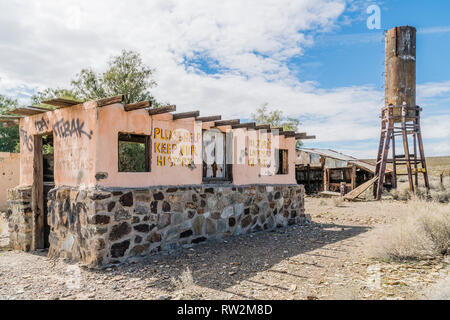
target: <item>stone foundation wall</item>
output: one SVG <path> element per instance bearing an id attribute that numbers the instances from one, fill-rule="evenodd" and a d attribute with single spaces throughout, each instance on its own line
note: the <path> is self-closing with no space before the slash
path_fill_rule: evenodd
<path id="1" fill-rule="evenodd" d="M 6 213 L 6 217 L 8 224 L 10 239 L 10 244 L 13 249 L 17 250 L 30 251 L 32 240 L 32 215 L 31 200 L 32 188 L 31 187 L 21 187 L 13 188 L 8 190 L 8 209 Z"/>
<path id="2" fill-rule="evenodd" d="M 164 250 L 168 251 L 202 242 L 214 238 L 219 238 L 270 229 L 297 223 L 305 223 L 307 219 L 304 213 L 304 189 L 302 185 L 248 186 L 241 187 L 217 185 L 211 186 L 205 185 L 186 187 L 154 187 L 146 189 L 121 190 L 91 189 L 85 190 L 67 187 L 59 187 L 50 191 L 48 197 L 49 214 L 47 223 L 51 226 L 49 256 L 66 258 L 94 266 L 124 261 L 128 257 L 145 255 Z"/>

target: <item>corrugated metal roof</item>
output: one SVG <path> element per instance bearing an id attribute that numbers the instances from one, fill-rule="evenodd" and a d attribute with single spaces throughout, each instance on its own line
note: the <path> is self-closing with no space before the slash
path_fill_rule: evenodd
<path id="1" fill-rule="evenodd" d="M 328 149 L 303 148 L 298 148 L 296 149 L 305 152 L 318 154 L 322 156 L 331 158 L 344 161 L 347 161 L 356 165 L 373 173 L 375 172 L 375 166 L 369 163 L 359 160 L 356 158 L 341 153 L 334 150 Z"/>

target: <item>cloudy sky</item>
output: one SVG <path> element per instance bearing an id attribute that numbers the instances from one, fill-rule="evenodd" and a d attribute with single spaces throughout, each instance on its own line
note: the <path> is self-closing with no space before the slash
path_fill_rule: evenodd
<path id="1" fill-rule="evenodd" d="M 155 79 L 159 85 L 152 92 L 158 100 L 177 104 L 177 111 L 200 110 L 203 115 L 223 114 L 223 118 L 234 117 L 248 119 L 253 111 L 265 103 L 272 109 L 282 109 L 285 115 L 299 118 L 302 124 L 301 130 L 317 136 L 317 140 L 305 142 L 306 147 L 330 148 L 364 158 L 375 158 L 379 134 L 379 115 L 384 97 L 384 54 L 383 31 L 398 25 L 412 25 L 418 28 L 417 42 L 417 62 L 418 104 L 423 106 L 423 131 L 426 155 L 450 155 L 450 36 L 450 1 L 394 0 L 390 1 L 338 0 L 200 0 L 196 1 L 144 0 L 113 1 L 109 0 L 44 1 L 2 0 L 0 4 L 0 93 L 17 99 L 27 105 L 33 92 L 49 87 L 68 87 L 71 80 L 81 68 L 90 67 L 102 72 L 110 57 L 125 49 L 139 51 L 147 64 L 157 69 Z M 367 8 L 375 3 L 381 10 L 381 29 L 369 29 Z"/>

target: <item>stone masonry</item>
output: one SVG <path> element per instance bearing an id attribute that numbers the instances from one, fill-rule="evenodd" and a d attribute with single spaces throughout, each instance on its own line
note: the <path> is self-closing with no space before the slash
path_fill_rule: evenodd
<path id="1" fill-rule="evenodd" d="M 31 203 L 32 199 L 31 198 L 32 191 L 31 187 L 25 187 L 23 188 L 13 188 L 8 190 L 8 204 L 9 208 L 6 214 L 10 236 L 10 244 L 14 250 L 30 251 L 32 240 L 32 227 L 33 221 Z"/>
<path id="2" fill-rule="evenodd" d="M 82 189 L 67 187 L 59 187 L 50 191 L 48 197 L 48 223 L 51 228 L 49 239 L 50 244 L 49 257 L 59 257 L 81 262 L 94 267 L 124 261 L 127 257 L 147 255 L 161 251 L 169 251 L 182 247 L 190 246 L 207 240 L 271 229 L 292 224 L 308 222 L 304 212 L 304 188 L 300 185 L 260 185 L 256 186 L 208 185 L 201 186 L 155 187 L 144 189 Z"/>

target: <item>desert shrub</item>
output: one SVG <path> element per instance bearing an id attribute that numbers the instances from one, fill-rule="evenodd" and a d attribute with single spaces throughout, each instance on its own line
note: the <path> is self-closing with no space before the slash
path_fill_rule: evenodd
<path id="1" fill-rule="evenodd" d="M 382 229 L 374 246 L 375 256 L 382 259 L 405 260 L 417 260 L 434 257 L 440 255 L 449 253 L 450 239 L 450 206 L 441 204 L 434 202 L 427 202 L 415 198 L 408 202 L 407 208 L 404 216 L 392 226 Z"/>
<path id="2" fill-rule="evenodd" d="M 409 185 L 407 181 L 403 182 L 399 181 L 397 189 L 393 189 L 388 193 L 395 200 L 407 201 L 414 198 L 418 198 L 423 200 L 434 201 L 442 203 L 448 203 L 450 200 L 450 184 L 448 180 L 441 184 L 439 178 L 434 176 L 429 176 L 430 182 L 430 191 L 428 192 L 424 186 L 420 186 L 416 189 L 415 193 L 409 192 Z"/>

